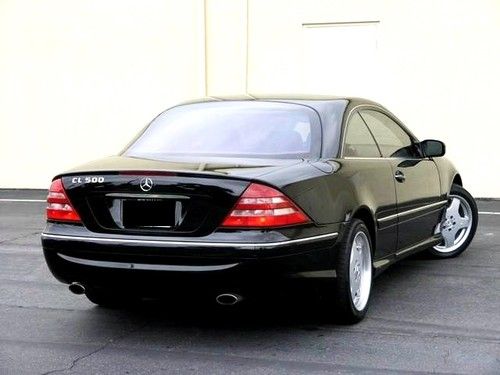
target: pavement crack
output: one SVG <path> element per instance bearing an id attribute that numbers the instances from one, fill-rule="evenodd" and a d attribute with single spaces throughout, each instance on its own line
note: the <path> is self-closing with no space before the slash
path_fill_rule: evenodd
<path id="1" fill-rule="evenodd" d="M 57 369 L 51 370 L 47 372 L 42 373 L 41 375 L 46 375 L 58 373 L 62 373 L 67 371 L 71 371 L 78 363 L 102 351 L 112 344 L 119 341 L 132 334 L 144 328 L 148 323 L 143 323 L 137 327 L 121 335 L 116 338 L 112 338 L 102 345 L 96 349 L 86 354 L 79 356 L 73 360 L 70 365 L 64 368 Z"/>
<path id="2" fill-rule="evenodd" d="M 63 372 L 67 371 L 71 371 L 77 364 L 79 362 L 103 350 L 110 344 L 114 341 L 111 339 L 103 345 L 91 352 L 84 355 L 80 356 L 73 360 L 71 364 L 68 366 L 64 368 L 51 370 L 42 374 L 42 375 L 46 375 Z"/>

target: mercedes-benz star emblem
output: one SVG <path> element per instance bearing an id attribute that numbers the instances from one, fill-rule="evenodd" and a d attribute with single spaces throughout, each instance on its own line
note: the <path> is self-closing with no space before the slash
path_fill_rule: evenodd
<path id="1" fill-rule="evenodd" d="M 151 190 L 153 186 L 153 182 L 151 178 L 147 177 L 140 180 L 140 188 L 145 192 L 149 191 Z"/>

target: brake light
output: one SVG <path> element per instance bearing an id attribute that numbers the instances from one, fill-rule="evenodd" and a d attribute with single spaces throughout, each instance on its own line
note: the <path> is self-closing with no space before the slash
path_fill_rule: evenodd
<path id="1" fill-rule="evenodd" d="M 50 187 L 47 199 L 47 207 L 46 212 L 47 216 L 47 220 L 56 221 L 76 222 L 80 222 L 81 220 L 78 214 L 71 204 L 67 196 L 62 183 L 62 179 L 58 179 L 53 181 Z"/>
<path id="2" fill-rule="evenodd" d="M 270 187 L 252 182 L 246 189 L 222 224 L 222 227 L 261 228 L 280 227 L 307 223 L 311 221 L 289 198 L 279 191 Z"/>

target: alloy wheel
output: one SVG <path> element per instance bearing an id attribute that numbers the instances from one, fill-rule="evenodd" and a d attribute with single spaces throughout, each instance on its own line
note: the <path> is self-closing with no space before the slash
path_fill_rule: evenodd
<path id="1" fill-rule="evenodd" d="M 467 239 L 471 231 L 473 224 L 473 218 L 472 209 L 469 203 L 462 197 L 458 195 L 450 195 L 448 207 L 447 207 L 445 216 L 441 222 L 436 228 L 435 233 L 441 232 L 443 237 L 443 242 L 438 245 L 434 246 L 435 250 L 442 253 L 447 253 L 452 252 L 459 248 Z"/>
<path id="2" fill-rule="evenodd" d="M 349 279 L 351 298 L 354 306 L 356 310 L 361 311 L 365 308 L 369 298 L 371 286 L 372 272 L 372 267 L 370 243 L 367 236 L 364 232 L 360 231 L 355 235 L 351 249 L 349 267 Z"/>

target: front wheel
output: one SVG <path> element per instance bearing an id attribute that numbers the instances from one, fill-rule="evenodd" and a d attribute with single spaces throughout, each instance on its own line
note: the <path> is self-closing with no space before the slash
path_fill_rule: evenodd
<path id="1" fill-rule="evenodd" d="M 342 322 L 351 324 L 359 322 L 363 319 L 367 312 L 371 293 L 372 281 L 372 248 L 370 234 L 366 226 L 363 221 L 354 218 L 348 225 L 342 241 L 339 244 L 337 256 L 336 268 L 337 276 L 335 282 L 335 288 L 337 311 Z"/>
<path id="2" fill-rule="evenodd" d="M 478 212 L 476 203 L 472 196 L 463 187 L 453 184 L 449 196 L 446 212 L 440 223 L 436 226 L 435 233 L 441 233 L 443 237 L 443 241 L 429 250 L 432 255 L 442 258 L 449 258 L 457 256 L 467 249 L 475 234 L 478 222 Z"/>

